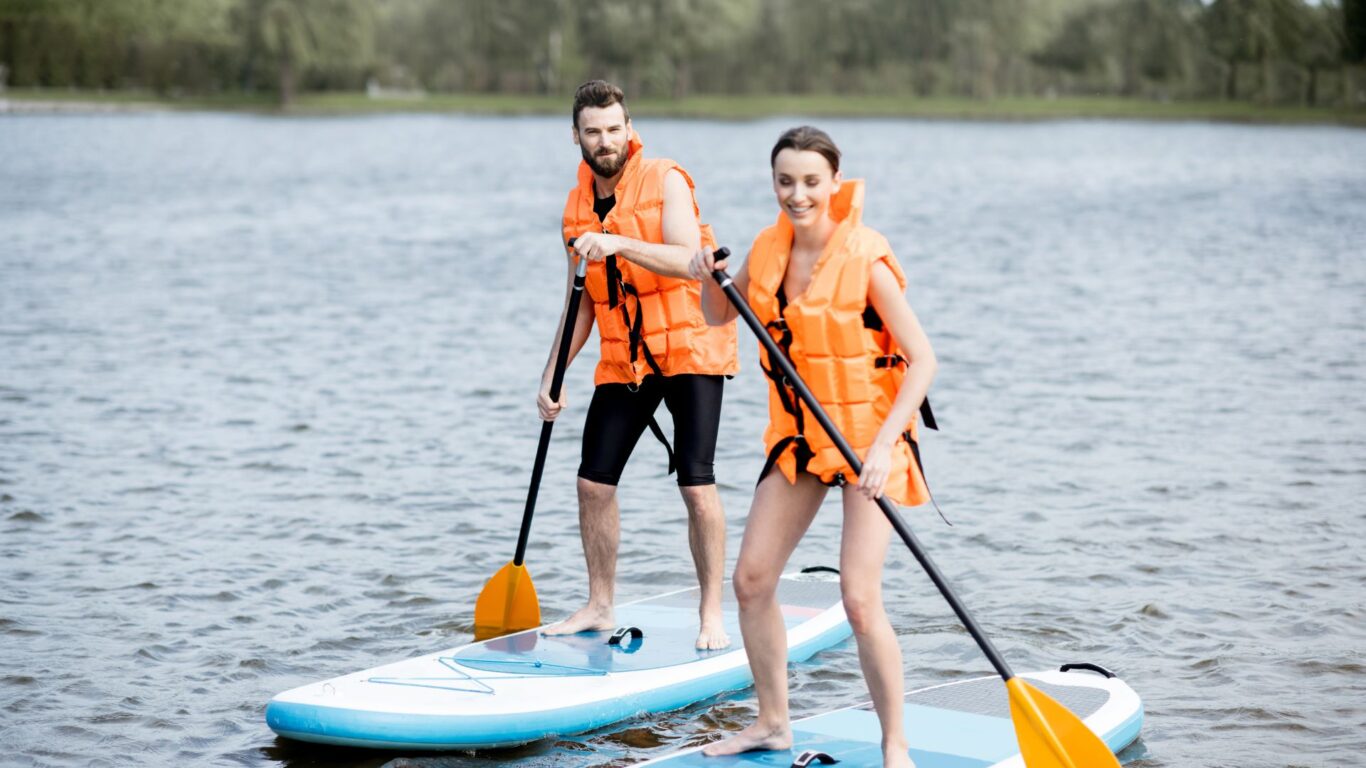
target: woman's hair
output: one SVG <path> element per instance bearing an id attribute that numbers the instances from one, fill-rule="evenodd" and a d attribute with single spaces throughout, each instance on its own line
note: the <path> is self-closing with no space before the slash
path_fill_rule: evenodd
<path id="1" fill-rule="evenodd" d="M 841 152 L 827 133 L 810 125 L 791 128 L 782 134 L 773 148 L 770 162 L 772 168 L 776 162 L 776 158 L 783 149 L 789 148 L 799 151 L 813 151 L 822 155 L 829 163 L 833 172 L 839 172 Z"/>

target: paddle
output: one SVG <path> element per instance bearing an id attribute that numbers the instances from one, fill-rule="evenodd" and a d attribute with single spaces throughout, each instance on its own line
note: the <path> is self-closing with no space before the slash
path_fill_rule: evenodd
<path id="1" fill-rule="evenodd" d="M 958 598 L 893 504 L 883 495 L 877 499 L 880 508 L 1005 682 L 1009 695 L 1012 717 L 1024 763 L 1029 768 L 1118 768 L 1119 763 L 1106 744 L 1073 713 L 1033 686 L 1017 677 Z M 712 275 L 768 353 L 770 361 L 778 366 L 811 412 L 827 433 L 855 473 L 862 473 L 862 462 L 800 377 L 793 365 L 770 336 L 724 270 L 714 270 Z M 728 248 L 720 248 L 714 254 L 718 261 L 730 256 Z"/>
<path id="2" fill-rule="evenodd" d="M 530 481 L 529 489 L 514 557 L 487 581 L 476 602 L 474 635 L 476 640 L 484 640 L 510 633 L 541 626 L 540 610 L 535 588 L 524 561 L 531 523 L 554 422 L 544 421 Z M 568 303 L 549 393 L 552 402 L 558 402 L 567 364 L 572 337 L 585 282 L 587 259 L 580 257 Z M 575 242 L 572 238 L 568 243 L 571 248 Z"/>

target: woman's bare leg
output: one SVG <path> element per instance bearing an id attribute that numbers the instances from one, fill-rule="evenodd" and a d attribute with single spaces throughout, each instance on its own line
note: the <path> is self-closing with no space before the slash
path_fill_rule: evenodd
<path id="1" fill-rule="evenodd" d="M 788 708 L 786 628 L 776 596 L 777 584 L 791 554 L 812 522 L 827 489 L 812 475 L 800 474 L 795 484 L 790 484 L 775 468 L 758 486 L 747 521 L 733 581 L 738 602 L 741 631 L 755 681 L 759 711 L 755 722 L 731 737 L 708 746 L 704 751 L 709 757 L 753 750 L 790 748 L 792 739 Z"/>
<path id="2" fill-rule="evenodd" d="M 893 529 L 875 502 L 868 501 L 854 486 L 844 486 L 843 491 L 844 513 L 840 568 L 844 604 L 857 644 L 860 662 L 881 726 L 884 766 L 906 768 L 914 765 L 909 756 L 903 721 L 904 687 L 902 655 L 895 632 L 887 616 L 882 599 L 882 569 Z"/>

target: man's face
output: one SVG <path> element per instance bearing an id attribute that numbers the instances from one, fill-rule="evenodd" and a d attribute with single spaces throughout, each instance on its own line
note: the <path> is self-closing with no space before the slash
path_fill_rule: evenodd
<path id="1" fill-rule="evenodd" d="M 606 107 L 586 107 L 579 112 L 578 127 L 574 131 L 574 143 L 580 146 L 583 158 L 597 176 L 611 178 L 619 173 L 627 161 L 630 132 L 630 124 L 621 105 L 613 104 Z"/>

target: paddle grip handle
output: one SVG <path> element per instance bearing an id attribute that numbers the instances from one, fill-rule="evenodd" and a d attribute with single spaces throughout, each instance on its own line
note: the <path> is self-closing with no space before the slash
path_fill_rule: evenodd
<path id="1" fill-rule="evenodd" d="M 771 363 L 777 365 L 810 411 L 857 475 L 862 472 L 862 462 L 802 379 L 791 362 L 778 346 L 736 288 L 731 277 L 723 270 L 712 270 L 713 277 L 767 352 Z M 883 495 L 877 501 L 879 507 L 1002 678 L 1009 681 L 1015 674 L 950 587 L 948 582 L 931 559 L 894 505 Z M 715 258 L 720 261 L 729 257 L 729 249 L 723 247 L 715 251 Z"/>

